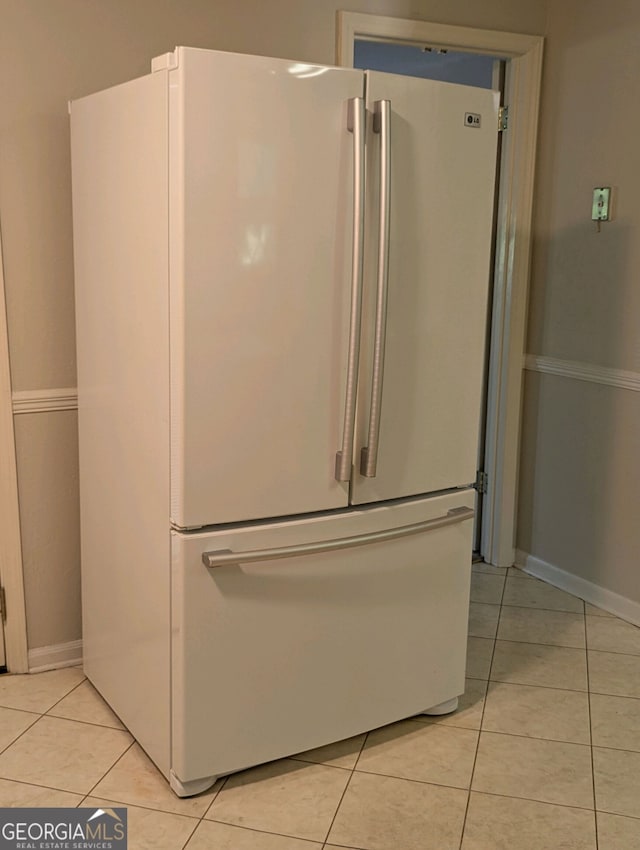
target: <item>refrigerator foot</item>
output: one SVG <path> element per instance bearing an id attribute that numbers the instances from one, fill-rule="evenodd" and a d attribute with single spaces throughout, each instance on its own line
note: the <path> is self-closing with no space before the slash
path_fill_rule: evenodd
<path id="1" fill-rule="evenodd" d="M 218 777 L 216 776 L 205 777 L 200 779 L 183 782 L 176 776 L 172 769 L 170 772 L 170 787 L 178 797 L 189 797 L 203 792 L 210 788 L 216 781 Z"/>
<path id="2" fill-rule="evenodd" d="M 421 712 L 422 715 L 442 715 L 454 712 L 458 707 L 458 697 L 454 698 L 439 704 Z"/>

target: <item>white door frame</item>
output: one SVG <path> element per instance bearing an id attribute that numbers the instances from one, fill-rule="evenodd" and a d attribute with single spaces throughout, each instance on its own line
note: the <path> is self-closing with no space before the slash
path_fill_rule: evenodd
<path id="1" fill-rule="evenodd" d="M 15 445 L 5 297 L 1 233 L 0 235 L 0 456 L 2 460 L 2 474 L 0 478 L 0 584 L 4 587 L 7 611 L 4 626 L 6 665 L 10 673 L 23 673 L 28 671 L 27 637 L 17 482 Z"/>
<path id="2" fill-rule="evenodd" d="M 486 562 L 499 566 L 511 566 L 514 562 L 520 428 L 530 263 L 533 193 L 543 47 L 544 37 L 437 24 L 421 21 L 339 11 L 337 15 L 337 65 L 353 67 L 355 38 L 392 40 L 501 56 L 508 58 L 504 101 L 509 108 L 509 125 L 503 140 L 499 194 L 492 325 L 490 345 L 485 469 L 489 479 L 484 503 L 481 538 L 481 552 Z"/>

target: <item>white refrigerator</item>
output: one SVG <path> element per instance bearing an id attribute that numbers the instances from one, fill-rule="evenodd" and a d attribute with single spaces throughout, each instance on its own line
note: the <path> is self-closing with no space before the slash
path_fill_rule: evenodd
<path id="1" fill-rule="evenodd" d="M 181 47 L 153 61 L 151 74 L 70 103 L 78 366 L 84 667 L 89 678 L 182 797 L 200 792 L 218 776 L 336 741 L 429 709 L 451 711 L 464 683 L 477 441 L 481 398 L 497 139 L 497 94 L 486 90 L 373 72 Z"/>

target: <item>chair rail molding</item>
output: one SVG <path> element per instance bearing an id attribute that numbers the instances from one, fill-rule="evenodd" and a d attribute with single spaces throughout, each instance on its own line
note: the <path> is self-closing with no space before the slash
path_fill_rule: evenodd
<path id="1" fill-rule="evenodd" d="M 525 370 L 559 376 L 571 379 L 585 381 L 633 391 L 640 391 L 640 372 L 631 371 L 576 361 L 572 361 L 532 354 L 528 354 L 525 359 Z"/>
<path id="2" fill-rule="evenodd" d="M 12 405 L 14 415 L 69 410 L 75 410 L 78 406 L 77 388 L 53 388 L 47 389 L 16 391 L 12 393 Z"/>

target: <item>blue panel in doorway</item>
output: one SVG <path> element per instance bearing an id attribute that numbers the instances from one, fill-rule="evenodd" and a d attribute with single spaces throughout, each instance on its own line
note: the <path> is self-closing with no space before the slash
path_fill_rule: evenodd
<path id="1" fill-rule="evenodd" d="M 492 85 L 494 63 L 499 57 L 455 51 L 440 52 L 415 45 L 378 41 L 356 40 L 354 47 L 354 67 L 406 75 L 491 89 Z"/>

